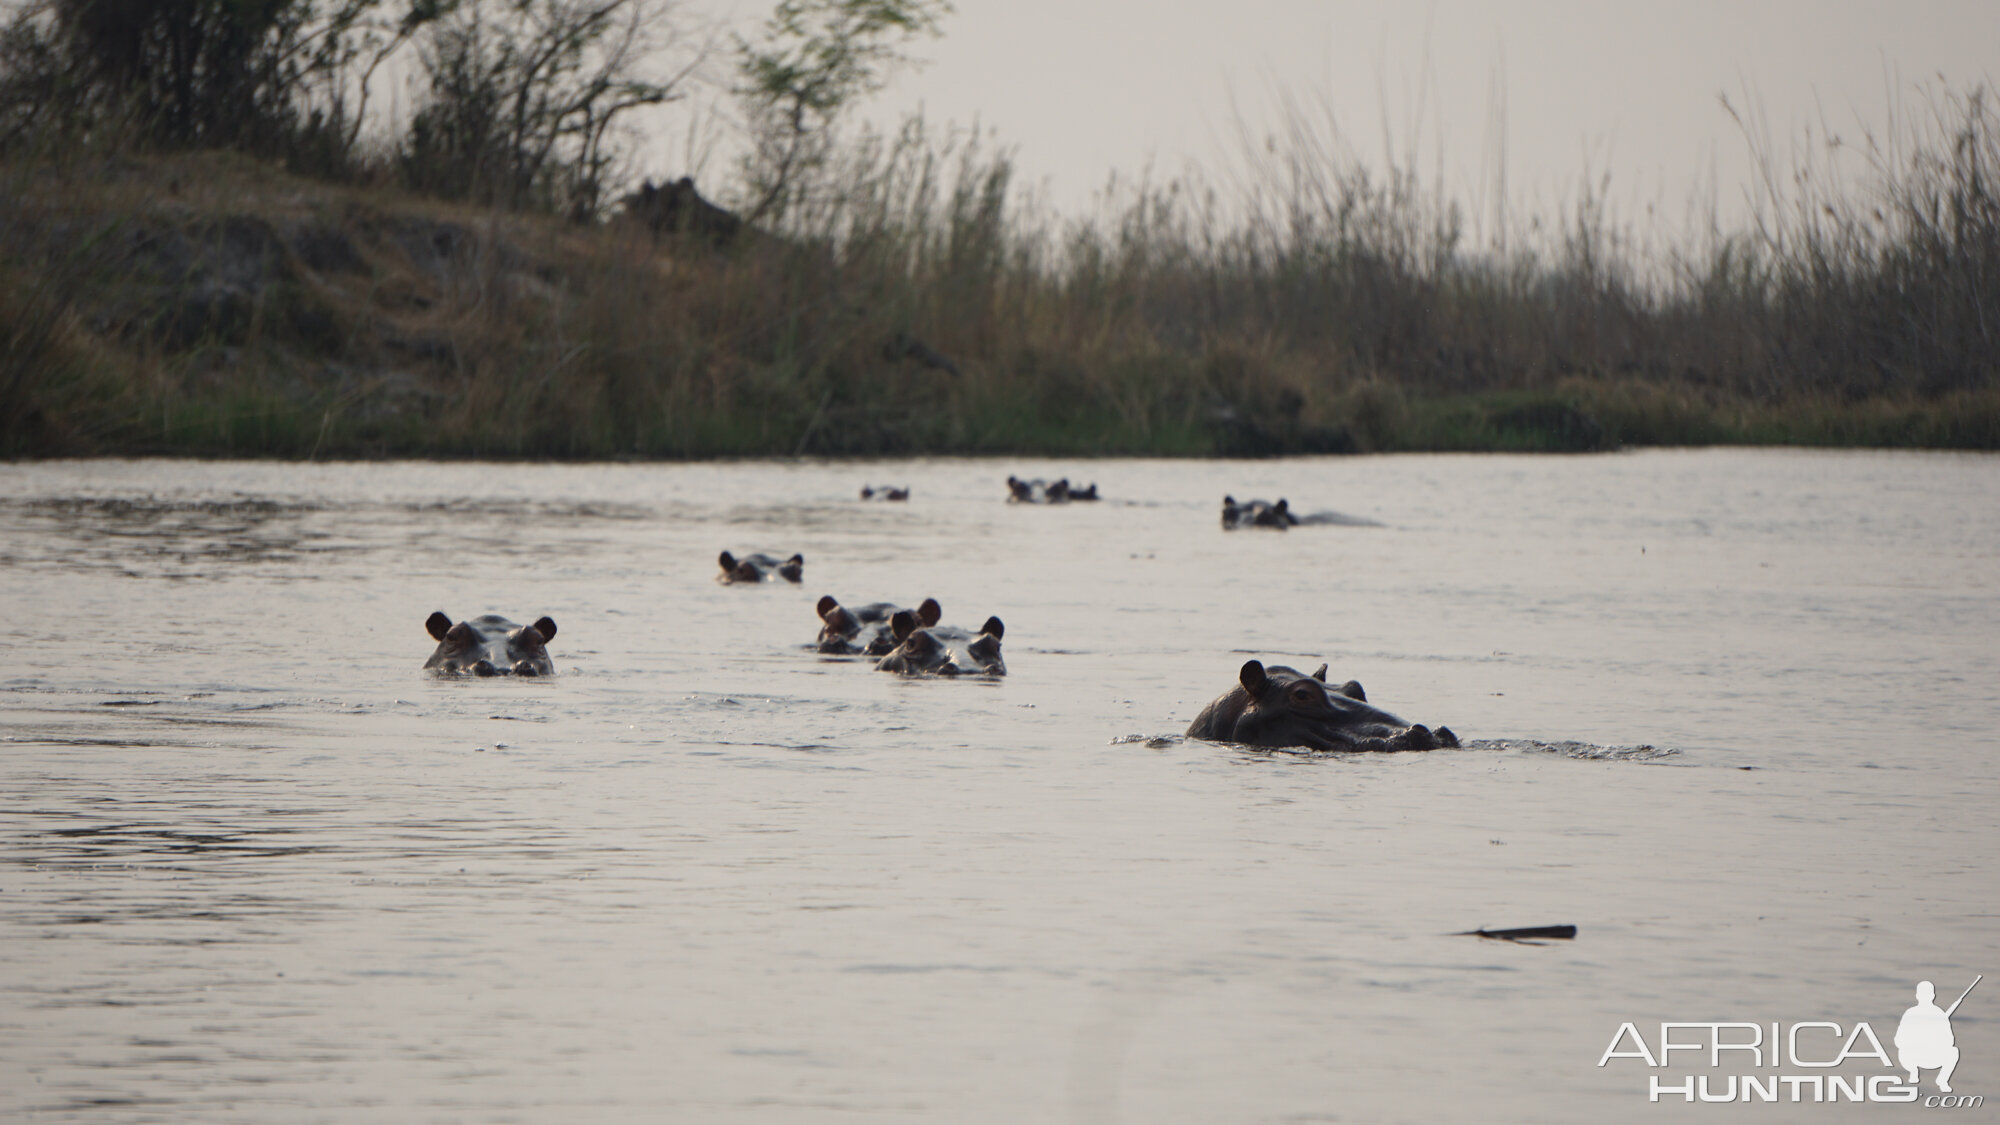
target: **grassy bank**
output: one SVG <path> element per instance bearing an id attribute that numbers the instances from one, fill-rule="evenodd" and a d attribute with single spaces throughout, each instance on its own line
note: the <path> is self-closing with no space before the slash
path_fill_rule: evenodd
<path id="1" fill-rule="evenodd" d="M 1090 224 L 1038 216 L 1015 198 L 1006 155 L 918 128 L 851 146 L 826 189 L 775 230 L 718 242 L 625 219 L 591 225 L 443 203 L 366 186 L 305 179 L 240 155 L 12 154 L 0 168 L 0 455 L 143 454 L 303 457 L 447 456 L 585 458 L 961 453 L 1226 455 L 1403 450 L 1586 450 L 1649 444 L 1755 443 L 2000 448 L 2000 142 L 1982 94 L 1936 101 L 1930 123 L 1854 182 L 1812 178 L 1740 236 L 1713 231 L 1644 257 L 1588 196 L 1505 251 L 1465 247 L 1458 207 L 1405 172 L 1375 176 L 1299 123 L 1226 195 L 1191 179 L 1127 191 Z"/>

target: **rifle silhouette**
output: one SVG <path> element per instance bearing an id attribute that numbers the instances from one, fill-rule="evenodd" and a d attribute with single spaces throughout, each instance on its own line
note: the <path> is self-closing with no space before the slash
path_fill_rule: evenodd
<path id="1" fill-rule="evenodd" d="M 1979 974 L 1968 988 L 1952 1006 L 1945 1010 L 1944 1014 L 1947 1019 L 1952 1015 L 1964 1000 L 1983 978 L 1983 974 Z"/>

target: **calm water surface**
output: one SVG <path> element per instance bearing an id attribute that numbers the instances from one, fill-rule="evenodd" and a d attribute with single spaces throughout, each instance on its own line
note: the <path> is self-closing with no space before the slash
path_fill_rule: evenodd
<path id="1" fill-rule="evenodd" d="M 1646 1103 L 1644 1064 L 1596 1065 L 1620 1022 L 1867 1020 L 1886 1039 L 1920 978 L 1952 997 L 1980 971 L 1999 978 L 2000 458 L 1946 455 L 1708 450 L 1575 458 L 1412 457 L 1246 462 L 775 464 L 592 466 L 106 462 L 0 465 L 0 586 L 9 619 L 0 693 L 0 1120 L 43 1122 L 1206 1122 L 1715 1120 L 1722 1107 Z M 1465 736 L 1468 750 L 1389 756 L 1263 754 L 1175 737 L 1250 655 L 1361 680 L 1376 704 Z M 907 681 L 807 652 L 819 594 L 851 602 L 941 600 L 949 623 L 1003 617 L 1010 677 L 998 682 Z M 556 619 L 553 680 L 433 680 L 422 675 L 429 612 Z M 2000 1103 L 2000 978 L 1958 1011 L 1959 1089 Z M 1224 534 L 1215 517 L 1225 491 L 1380 524 Z M 804 586 L 718 587 L 721 549 L 805 553 Z M 1107 501 L 1041 509 L 1002 503 L 1007 473 L 1096 479 Z M 1576 941 L 1527 946 L 1454 935 L 1457 930 L 1574 922 Z M 1881 1120 L 1917 1106 L 1746 1109 L 1770 1120 Z M 862 483 L 912 485 L 909 504 L 860 503 Z"/>

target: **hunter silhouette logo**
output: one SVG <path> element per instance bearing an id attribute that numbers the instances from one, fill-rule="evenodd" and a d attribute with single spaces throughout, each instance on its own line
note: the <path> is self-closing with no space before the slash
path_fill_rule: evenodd
<path id="1" fill-rule="evenodd" d="M 1951 1093 L 1949 1079 L 1960 1058 L 1949 1019 L 1983 978 L 1981 973 L 1950 1008 L 1941 1010 L 1934 1004 L 1935 988 L 1931 981 L 1919 981 L 1915 991 L 1917 1004 L 1905 1010 L 1893 1040 L 1898 1053 L 1898 1061 L 1907 1074 L 1912 1085 L 1920 1084 L 1920 1070 L 1936 1068 L 1935 1085 L 1940 1092 Z"/>
<path id="2" fill-rule="evenodd" d="M 1951 1080 L 1961 1058 L 1950 1020 L 1984 977 L 1980 973 L 1947 1009 L 1936 1005 L 1936 986 L 1927 979 L 1914 986 L 1916 1004 L 1904 1010 L 1891 1040 L 1879 1036 L 1866 1020 L 1845 1024 L 1831 1020 L 1660 1022 L 1655 1043 L 1632 1022 L 1622 1022 L 1597 1062 L 1597 1066 L 1642 1064 L 1648 1101 L 1674 1098 L 1686 1102 L 1913 1103 L 1928 1109 L 1975 1109 L 1984 1106 L 1983 1094 L 1953 1094 Z M 1934 1071 L 1935 1094 L 1922 1094 L 1923 1071 Z"/>

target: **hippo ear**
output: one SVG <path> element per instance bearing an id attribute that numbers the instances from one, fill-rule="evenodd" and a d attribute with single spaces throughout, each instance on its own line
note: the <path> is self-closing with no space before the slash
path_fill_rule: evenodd
<path id="1" fill-rule="evenodd" d="M 801 553 L 796 553 L 785 562 L 787 566 L 802 567 L 804 561 Z"/>
<path id="2" fill-rule="evenodd" d="M 830 610 L 838 608 L 838 602 L 830 595 L 823 595 L 818 601 L 816 607 L 816 615 L 824 620 Z"/>
<path id="3" fill-rule="evenodd" d="M 996 639 L 1004 638 L 1004 625 L 997 616 L 990 616 L 983 625 L 981 632 Z"/>
<path id="4" fill-rule="evenodd" d="M 556 636 L 557 627 L 554 621 L 549 616 L 542 616 L 532 626 L 535 631 L 540 634 L 544 642 L 551 640 Z"/>
<path id="5" fill-rule="evenodd" d="M 442 640 L 452 626 L 450 619 L 441 612 L 433 612 L 425 622 L 426 631 L 436 640 Z"/>
<path id="6" fill-rule="evenodd" d="M 1326 682 L 1328 667 L 1324 662 L 1313 674 L 1313 678 L 1322 682 Z"/>
<path id="7" fill-rule="evenodd" d="M 1234 500 L 1233 495 L 1228 495 L 1226 494 L 1223 502 L 1225 506 L 1236 507 L 1236 501 Z"/>
<path id="8" fill-rule="evenodd" d="M 1274 510 L 1279 513 L 1284 513 L 1288 512 L 1288 501 L 1281 497 L 1274 506 Z"/>
<path id="9" fill-rule="evenodd" d="M 1245 690 L 1254 696 L 1261 692 L 1267 681 L 1265 667 L 1258 661 L 1253 659 L 1246 662 L 1239 671 L 1239 681 Z"/>
<path id="10" fill-rule="evenodd" d="M 719 564 L 722 570 L 726 572 L 732 572 L 736 569 L 737 561 L 729 551 L 723 550 L 719 557 Z"/>
<path id="11" fill-rule="evenodd" d="M 918 629 L 917 617 L 907 610 L 900 610 L 893 615 L 891 622 L 891 628 L 893 636 L 900 642 L 905 640 Z"/>
<path id="12" fill-rule="evenodd" d="M 941 619 L 942 612 L 940 603 L 935 598 L 927 598 L 918 608 L 916 612 L 919 619 L 925 627 L 935 626 Z"/>

